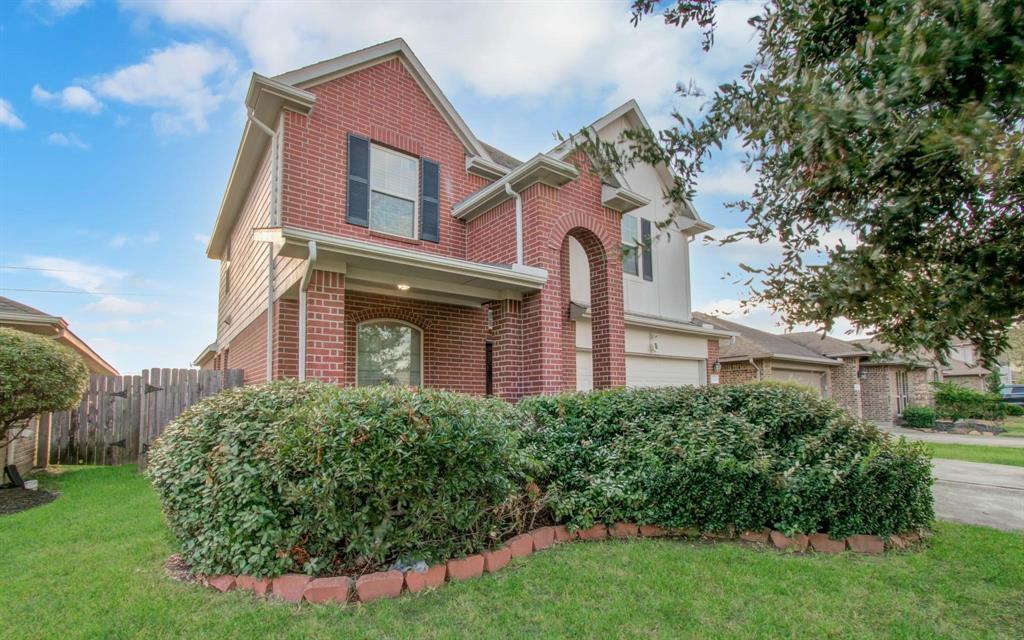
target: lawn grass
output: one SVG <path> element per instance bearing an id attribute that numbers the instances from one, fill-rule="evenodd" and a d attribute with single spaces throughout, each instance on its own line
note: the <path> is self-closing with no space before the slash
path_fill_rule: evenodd
<path id="1" fill-rule="evenodd" d="M 935 443 L 929 442 L 925 444 L 931 452 L 933 457 L 966 461 L 1019 466 L 1024 467 L 1024 448 L 988 446 L 982 445 Z"/>
<path id="2" fill-rule="evenodd" d="M 516 562 L 500 573 L 416 597 L 352 606 L 298 606 L 261 600 L 245 593 L 220 594 L 165 578 L 161 565 L 175 547 L 147 481 L 127 467 L 68 470 L 55 484 L 64 494 L 51 504 L 0 519 L 0 540 L 4 549 L 0 570 L 4 601 L 0 611 L 0 638 L 256 638 L 548 638 L 552 637 L 733 638 L 797 637 L 802 638 L 1019 638 L 1024 623 L 1024 535 L 940 522 L 926 550 L 875 557 L 783 554 L 730 543 L 706 544 L 659 540 L 567 544 Z"/>
<path id="3" fill-rule="evenodd" d="M 998 436 L 1002 437 L 1024 437 L 1024 416 L 1007 417 L 1000 426 L 1006 430 Z"/>

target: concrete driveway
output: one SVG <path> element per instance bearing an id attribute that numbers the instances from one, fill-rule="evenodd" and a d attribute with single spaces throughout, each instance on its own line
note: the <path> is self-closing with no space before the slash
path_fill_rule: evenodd
<path id="1" fill-rule="evenodd" d="M 1024 531 L 1024 467 L 979 463 L 942 459 L 933 459 L 935 510 L 937 518 L 951 521 L 986 526 L 1009 531 Z"/>

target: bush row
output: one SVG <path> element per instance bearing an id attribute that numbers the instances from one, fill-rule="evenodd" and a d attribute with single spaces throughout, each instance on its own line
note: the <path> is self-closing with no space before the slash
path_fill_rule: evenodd
<path id="1" fill-rule="evenodd" d="M 701 530 L 778 528 L 788 534 L 826 532 L 836 536 L 906 532 L 931 522 L 930 461 L 921 446 L 890 440 L 870 426 L 853 420 L 833 403 L 791 386 L 766 384 L 700 388 L 622 389 L 531 398 L 512 406 L 502 401 L 429 390 L 415 391 L 390 387 L 343 389 L 316 383 L 277 382 L 225 392 L 192 407 L 168 427 L 151 452 L 150 474 L 186 560 L 199 573 L 274 576 L 291 571 L 326 575 L 440 561 L 481 551 L 535 524 L 563 523 L 575 529 L 623 521 L 670 528 L 695 527 Z"/>
<path id="2" fill-rule="evenodd" d="M 998 394 L 977 391 L 951 382 L 934 382 L 936 414 L 940 418 L 954 420 L 967 419 L 1000 420 L 1010 415 L 1024 415 L 1024 410 L 1020 407 L 1003 402 Z"/>

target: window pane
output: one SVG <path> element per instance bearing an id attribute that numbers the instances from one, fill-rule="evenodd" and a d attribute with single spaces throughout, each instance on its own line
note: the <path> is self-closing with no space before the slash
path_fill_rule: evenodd
<path id="1" fill-rule="evenodd" d="M 371 195 L 370 228 L 376 230 L 388 233 L 410 237 L 415 237 L 415 223 L 414 202 L 373 191 Z"/>
<path id="2" fill-rule="evenodd" d="M 374 146 L 371 149 L 371 188 L 415 200 L 417 195 L 418 185 L 418 164 L 417 159 Z"/>
<path id="3" fill-rule="evenodd" d="M 638 234 L 638 227 L 637 218 L 631 215 L 623 214 L 621 221 L 621 233 L 623 256 L 623 272 L 632 275 L 639 275 L 639 253 L 637 244 Z"/>
<path id="4" fill-rule="evenodd" d="M 385 323 L 362 324 L 358 329 L 357 338 L 357 378 L 359 386 L 386 385 L 421 386 L 421 349 L 419 332 L 405 324 Z"/>

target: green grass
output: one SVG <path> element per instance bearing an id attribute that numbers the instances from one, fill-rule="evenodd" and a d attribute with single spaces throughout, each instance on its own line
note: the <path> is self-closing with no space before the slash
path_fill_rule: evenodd
<path id="1" fill-rule="evenodd" d="M 983 445 L 934 443 L 925 443 L 935 458 L 953 459 L 957 460 L 1018 466 L 1024 467 L 1024 448 L 988 446 Z"/>
<path id="2" fill-rule="evenodd" d="M 261 600 L 244 593 L 219 594 L 164 578 L 161 564 L 174 549 L 149 484 L 129 468 L 88 468 L 68 471 L 56 483 L 63 494 L 55 503 L 0 519 L 2 605 L 0 609 L 0 637 L 7 638 L 309 638 L 564 638 L 568 637 L 717 638 L 799 637 L 804 638 L 1019 638 L 1024 621 L 1024 535 L 940 522 L 926 550 L 914 553 L 892 553 L 883 557 L 791 555 L 726 543 L 716 545 L 660 540 L 568 544 L 516 562 L 505 571 L 424 595 L 355 606 L 298 606 Z"/>
<path id="3" fill-rule="evenodd" d="M 998 434 L 1002 437 L 1024 437 L 1024 416 L 1007 417 L 1001 426 L 1005 429 L 1004 433 Z"/>

